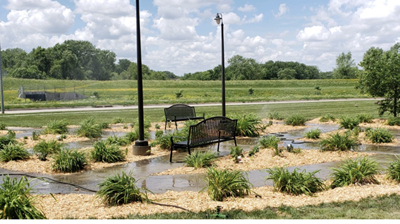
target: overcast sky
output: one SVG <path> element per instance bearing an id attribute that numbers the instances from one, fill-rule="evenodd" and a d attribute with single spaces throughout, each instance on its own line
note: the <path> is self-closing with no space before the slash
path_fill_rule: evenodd
<path id="1" fill-rule="evenodd" d="M 214 20 L 216 13 L 222 13 L 225 32 L 225 50 L 226 66 L 229 58 L 236 55 L 252 58 L 261 63 L 271 60 L 276 61 L 295 61 L 316 66 L 322 71 L 331 71 L 336 65 L 336 57 L 343 52 L 351 52 L 356 63 L 360 62 L 365 52 L 371 47 L 379 47 L 387 50 L 400 40 L 400 0 L 395 0 L 140 0 L 141 15 L 142 62 L 157 71 L 170 71 L 178 75 L 211 69 L 221 63 L 221 27 L 216 24 Z M 28 52 L 39 46 L 47 48 L 70 39 L 90 41 L 98 48 L 115 52 L 118 58 L 125 58 L 136 62 L 136 30 L 135 10 L 136 0 L 0 0 L 0 40 L 2 50 L 10 48 L 22 48 Z"/>

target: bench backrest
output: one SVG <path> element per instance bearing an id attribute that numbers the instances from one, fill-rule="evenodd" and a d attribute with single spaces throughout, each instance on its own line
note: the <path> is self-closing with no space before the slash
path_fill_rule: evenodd
<path id="1" fill-rule="evenodd" d="M 190 145 L 198 145 L 210 143 L 217 141 L 222 141 L 231 140 L 235 138 L 237 120 L 233 120 L 229 118 L 221 116 L 213 117 L 204 120 L 195 125 L 190 126 L 188 139 Z"/>
<path id="2" fill-rule="evenodd" d="M 166 120 L 174 120 L 175 118 L 178 119 L 187 119 L 192 118 L 196 116 L 195 109 L 194 107 L 184 104 L 176 104 L 164 109 L 164 111 Z"/>

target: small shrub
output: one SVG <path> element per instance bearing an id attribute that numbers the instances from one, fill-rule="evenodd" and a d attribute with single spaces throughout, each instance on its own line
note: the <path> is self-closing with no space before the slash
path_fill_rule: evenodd
<path id="1" fill-rule="evenodd" d="M 7 130 L 6 125 L 7 124 L 1 123 L 0 124 L 0 130 Z"/>
<path id="2" fill-rule="evenodd" d="M 11 144 L 16 144 L 17 142 L 15 136 L 15 132 L 10 132 L 10 130 L 6 136 L 1 136 L 0 139 L 0 152 L 6 145 Z"/>
<path id="3" fill-rule="evenodd" d="M 358 118 L 356 118 L 348 116 L 342 116 L 344 117 L 340 118 L 340 122 L 339 120 L 340 126 L 342 128 L 349 129 L 351 130 L 355 128 L 356 127 L 358 127 L 359 123 L 360 123 Z"/>
<path id="4" fill-rule="evenodd" d="M 174 133 L 167 133 L 162 135 L 158 137 L 157 136 L 154 142 L 154 144 L 159 145 L 160 145 L 161 150 L 162 149 L 169 149 L 171 148 L 171 144 L 172 144 L 170 139 L 171 139 L 172 136 L 174 136 Z"/>
<path id="5" fill-rule="evenodd" d="M 400 126 L 400 118 L 396 117 L 392 117 L 387 120 L 387 124 L 390 126 Z"/>
<path id="6" fill-rule="evenodd" d="M 99 124 L 99 125 L 101 129 L 108 129 L 110 127 L 108 123 L 107 122 L 103 122 Z"/>
<path id="7" fill-rule="evenodd" d="M 390 163 L 387 169 L 387 175 L 389 178 L 398 182 L 400 182 L 400 157 L 396 156 L 396 160 Z"/>
<path id="8" fill-rule="evenodd" d="M 239 157 L 244 157 L 243 154 L 243 149 L 238 146 L 236 146 L 231 148 L 230 149 L 230 154 L 236 164 L 237 163 L 239 162 L 239 158 L 237 157 L 241 156 Z"/>
<path id="9" fill-rule="evenodd" d="M 213 167 L 209 167 L 207 170 L 206 178 L 207 186 L 201 190 L 203 191 L 207 191 L 211 199 L 217 201 L 223 201 L 224 198 L 232 196 L 235 197 L 242 197 L 251 193 L 251 189 L 252 185 L 249 181 L 247 177 L 247 173 L 237 170 L 231 170 L 227 169 L 219 170 Z"/>
<path id="10" fill-rule="evenodd" d="M 326 139 L 322 139 L 320 143 L 321 149 L 323 151 L 345 151 L 350 150 L 352 146 L 353 146 L 357 143 L 355 139 L 354 139 L 349 135 L 352 135 L 348 132 L 341 136 L 338 132 L 334 134 L 330 134 L 328 138 Z"/>
<path id="11" fill-rule="evenodd" d="M 254 89 L 253 88 L 249 88 L 248 93 L 250 94 L 248 95 L 253 95 L 254 93 Z"/>
<path id="12" fill-rule="evenodd" d="M 250 137 L 255 137 L 259 136 L 259 131 L 258 133 L 257 126 L 261 123 L 261 119 L 256 115 L 257 114 L 252 113 L 245 115 L 241 115 L 235 114 L 233 119 L 237 119 L 237 124 L 236 131 L 237 135 L 241 136 Z"/>
<path id="13" fill-rule="evenodd" d="M 321 132 L 319 129 L 313 129 L 315 130 L 311 130 L 306 133 L 306 137 L 312 139 L 318 139 L 320 138 Z"/>
<path id="14" fill-rule="evenodd" d="M 367 138 L 373 143 L 388 143 L 392 142 L 394 138 L 393 134 L 388 131 L 387 129 L 381 128 L 377 128 L 373 129 L 368 129 L 365 133 Z"/>
<path id="15" fill-rule="evenodd" d="M 36 140 L 34 141 L 39 140 L 40 134 L 40 132 L 33 131 L 32 134 L 32 140 Z"/>
<path id="16" fill-rule="evenodd" d="M 183 90 L 178 90 L 180 91 L 176 92 L 175 93 L 177 99 L 183 97 Z"/>
<path id="17" fill-rule="evenodd" d="M 324 122 L 333 121 L 333 122 L 337 120 L 336 119 L 333 115 L 329 114 L 328 114 L 324 116 L 322 116 L 319 120 L 320 122 Z"/>
<path id="18" fill-rule="evenodd" d="M 117 145 L 113 144 L 107 144 L 106 141 L 96 141 L 94 145 L 94 149 L 91 153 L 91 157 L 94 161 L 99 162 L 113 163 L 118 162 L 125 160 L 125 155 L 123 152 Z"/>
<path id="19" fill-rule="evenodd" d="M 86 158 L 84 153 L 77 150 L 73 150 L 63 149 L 57 154 L 55 154 L 54 159 L 54 163 L 53 161 L 52 167 L 54 171 L 67 172 L 76 172 L 84 169 L 84 168 L 87 164 Z"/>
<path id="20" fill-rule="evenodd" d="M 114 144 L 120 146 L 125 146 L 129 144 L 130 143 L 128 139 L 128 138 L 121 137 L 115 136 L 108 136 L 106 140 L 106 144 L 111 144 L 109 145 Z"/>
<path id="21" fill-rule="evenodd" d="M 146 193 L 141 192 L 141 189 L 137 188 L 136 184 L 137 180 L 132 176 L 132 173 L 127 174 L 122 171 L 122 175 L 118 174 L 114 176 L 109 177 L 103 182 L 99 183 L 99 191 L 95 194 L 107 205 L 116 205 L 127 204 L 133 202 L 142 202 L 149 201 Z"/>
<path id="22" fill-rule="evenodd" d="M 96 91 L 95 90 L 92 94 L 94 97 L 98 99 L 99 97 L 100 99 L 99 95 L 100 94 Z"/>
<path id="23" fill-rule="evenodd" d="M 64 134 L 68 133 L 68 127 L 67 129 L 68 122 L 64 119 L 60 120 L 51 121 L 48 125 L 47 123 L 47 127 L 43 130 L 44 134 Z"/>
<path id="24" fill-rule="evenodd" d="M 259 150 L 260 146 L 258 145 L 257 145 L 253 147 L 252 150 L 251 149 L 248 153 L 248 156 L 252 157 L 253 156 L 258 152 L 259 152 Z"/>
<path id="25" fill-rule="evenodd" d="M 32 188 L 30 185 L 30 183 L 24 175 L 19 180 L 16 178 L 11 179 L 8 175 L 3 177 L 2 182 L 0 185 L 0 215 L 1 219 L 46 219 L 45 215 L 34 206 L 35 198 L 31 196 Z"/>
<path id="26" fill-rule="evenodd" d="M 159 124 L 155 124 L 155 129 L 158 129 L 156 130 L 160 129 L 160 125 Z"/>
<path id="27" fill-rule="evenodd" d="M 119 117 L 116 117 L 112 119 L 112 123 L 114 124 L 123 123 L 123 119 Z"/>
<path id="28" fill-rule="evenodd" d="M 125 138 L 131 143 L 139 139 L 138 133 L 136 132 L 129 132 L 125 134 Z"/>
<path id="29" fill-rule="evenodd" d="M 306 120 L 303 116 L 299 115 L 293 115 L 291 116 L 285 120 L 285 124 L 287 125 L 298 126 L 304 126 L 306 121 Z"/>
<path id="30" fill-rule="evenodd" d="M 298 172 L 298 167 L 292 172 L 288 171 L 288 169 L 275 167 L 276 168 L 270 169 L 265 170 L 269 175 L 266 180 L 273 180 L 274 189 L 277 191 L 295 195 L 305 194 L 310 196 L 317 192 L 325 189 L 325 186 L 323 182 L 320 178 L 315 177 L 315 175 L 319 170 L 312 172 L 307 172 L 304 169 L 302 172 Z"/>
<path id="31" fill-rule="evenodd" d="M 165 133 L 161 130 L 157 130 L 155 133 L 155 138 L 159 138 L 163 136 L 162 135 Z"/>
<path id="32" fill-rule="evenodd" d="M 275 111 L 273 112 L 268 113 L 268 119 L 279 120 L 284 120 L 284 117 L 279 114 L 280 113 Z"/>
<path id="33" fill-rule="evenodd" d="M 97 138 L 101 137 L 102 133 L 102 129 L 101 129 L 100 125 L 96 124 L 94 118 L 91 117 L 86 119 L 81 122 L 80 126 L 77 131 L 78 136 L 82 137 L 93 138 Z"/>
<path id="34" fill-rule="evenodd" d="M 192 154 L 185 157 L 185 163 L 190 167 L 199 168 L 203 168 L 211 166 L 213 162 L 216 158 L 216 154 L 208 151 L 204 152 L 198 151 L 199 150 L 195 150 Z"/>
<path id="35" fill-rule="evenodd" d="M 55 140 L 50 140 L 48 141 L 42 140 L 33 147 L 33 151 L 38 157 L 41 161 L 46 161 L 48 155 L 57 153 L 61 151 L 63 144 L 60 143 Z"/>
<path id="36" fill-rule="evenodd" d="M 353 184 L 379 184 L 379 181 L 375 177 L 375 175 L 379 174 L 379 166 L 377 162 L 372 160 L 368 159 L 368 157 L 362 157 L 364 158 L 349 159 L 345 160 L 343 164 L 338 168 L 333 168 L 332 177 L 332 182 L 330 187 L 332 188 L 347 186 Z"/>
<path id="37" fill-rule="evenodd" d="M 277 137 L 273 135 L 267 135 L 269 136 L 264 136 L 261 138 L 259 140 L 258 144 L 264 148 L 278 148 L 278 144 L 281 140 Z"/>
<path id="38" fill-rule="evenodd" d="M 3 162 L 13 161 L 20 160 L 24 160 L 28 158 L 29 158 L 30 154 L 29 153 L 26 149 L 24 149 L 22 145 L 18 144 L 9 143 L 9 144 L 3 146 L 3 148 L 0 152 L 0 161 Z"/>
<path id="39" fill-rule="evenodd" d="M 373 117 L 372 115 L 363 113 L 364 114 L 360 114 L 356 116 L 360 123 L 371 123 L 373 121 Z"/>

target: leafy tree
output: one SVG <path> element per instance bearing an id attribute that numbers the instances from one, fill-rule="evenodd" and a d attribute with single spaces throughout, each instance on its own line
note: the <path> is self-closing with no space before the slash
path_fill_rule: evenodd
<path id="1" fill-rule="evenodd" d="M 228 61 L 229 65 L 226 70 L 226 79 L 229 80 L 257 80 L 261 78 L 261 66 L 253 59 L 249 58 L 245 58 L 239 55 L 235 55 L 235 56 L 229 59 Z"/>
<path id="2" fill-rule="evenodd" d="M 351 52 L 346 53 L 348 54 L 342 53 L 337 57 L 336 62 L 337 67 L 333 70 L 333 77 L 337 79 L 352 79 L 356 78 L 356 74 L 358 69 L 352 58 Z"/>
<path id="3" fill-rule="evenodd" d="M 382 49 L 373 47 L 368 50 L 364 55 L 363 59 L 360 63 L 360 66 L 364 68 L 364 72 L 360 73 L 359 82 L 357 88 L 360 89 L 361 93 L 368 93 L 374 97 L 382 97 L 386 98 L 380 102 L 379 114 L 382 115 L 386 112 L 388 112 L 396 117 L 400 109 L 398 103 L 400 95 L 400 44 L 396 43 L 389 51 L 383 51 Z"/>
<path id="4" fill-rule="evenodd" d="M 286 80 L 290 79 L 294 79 L 297 73 L 296 70 L 290 68 L 286 68 L 281 70 L 278 72 L 278 78 L 280 79 L 284 79 Z"/>

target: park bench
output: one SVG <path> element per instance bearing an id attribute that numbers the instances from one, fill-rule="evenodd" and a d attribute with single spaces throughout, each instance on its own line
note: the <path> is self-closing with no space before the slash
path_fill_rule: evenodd
<path id="1" fill-rule="evenodd" d="M 173 149 L 183 148 L 188 150 L 189 155 L 191 154 L 190 149 L 211 144 L 218 143 L 217 151 L 219 152 L 219 146 L 221 142 L 232 140 L 234 141 L 235 146 L 237 146 L 236 141 L 236 133 L 237 119 L 233 120 L 229 118 L 221 116 L 216 116 L 203 120 L 197 124 L 189 126 L 189 132 L 187 137 L 181 137 L 171 136 L 171 147 L 170 162 L 172 162 L 172 155 Z M 174 139 L 181 139 L 184 141 L 174 141 Z"/>
<path id="2" fill-rule="evenodd" d="M 164 108 L 165 120 L 165 129 L 166 131 L 167 122 L 175 122 L 176 130 L 177 128 L 177 121 L 184 121 L 188 120 L 205 119 L 205 116 L 203 112 L 203 116 L 196 116 L 195 107 L 184 104 L 175 104 L 167 108 Z"/>

